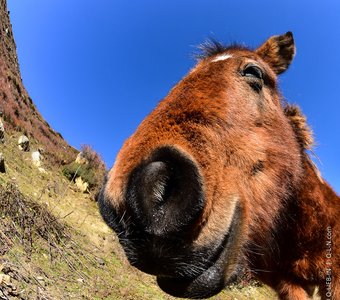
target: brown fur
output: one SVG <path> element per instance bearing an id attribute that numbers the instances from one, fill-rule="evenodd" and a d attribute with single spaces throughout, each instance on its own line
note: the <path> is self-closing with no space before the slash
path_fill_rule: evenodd
<path id="1" fill-rule="evenodd" d="M 231 248 L 225 272 L 226 279 L 240 259 L 246 260 L 255 276 L 275 289 L 281 299 L 308 300 L 310 286 L 319 286 L 321 299 L 340 299 L 340 250 L 337 246 L 340 242 L 340 199 L 330 187 L 321 180 L 312 164 L 306 151 L 312 147 L 313 142 L 312 133 L 298 107 L 288 105 L 284 108 L 277 88 L 276 75 L 286 70 L 294 56 L 295 50 L 292 33 L 270 38 L 270 39 L 255 51 L 236 47 L 219 49 L 233 55 L 231 59 L 213 62 L 217 53 L 205 56 L 191 72 L 171 90 L 169 94 L 141 124 L 133 135 L 124 144 L 109 175 L 104 194 L 119 215 L 125 215 L 127 208 L 125 197 L 129 176 L 136 167 L 148 159 L 154 150 L 166 145 L 174 146 L 196 164 L 204 183 L 205 207 L 192 229 L 192 242 L 189 246 L 194 248 L 205 247 L 222 240 L 234 214 L 236 202 L 241 206 L 242 212 L 235 241 Z M 235 70 L 243 70 L 248 63 L 254 63 L 260 66 L 265 74 L 261 91 L 253 91 L 251 79 L 240 76 Z M 327 257 L 327 229 L 332 231 L 332 298 L 326 298 L 326 270 L 330 261 Z"/>
<path id="2" fill-rule="evenodd" d="M 302 150 L 311 150 L 313 146 L 314 142 L 313 136 L 312 132 L 307 123 L 306 118 L 302 113 L 299 107 L 294 105 L 287 105 L 284 109 L 284 113 L 288 118 L 293 128 L 297 139 L 299 143 Z"/>
<path id="3" fill-rule="evenodd" d="M 293 59 L 295 54 L 295 47 L 293 39 L 293 36 L 291 32 L 287 32 L 285 35 L 273 36 L 265 43 L 256 50 L 256 53 L 262 57 L 265 61 L 269 63 L 269 64 L 276 74 L 280 74 L 286 70 Z"/>

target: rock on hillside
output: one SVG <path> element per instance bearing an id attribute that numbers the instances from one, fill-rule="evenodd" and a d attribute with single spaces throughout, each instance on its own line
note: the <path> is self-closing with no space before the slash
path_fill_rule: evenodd
<path id="1" fill-rule="evenodd" d="M 66 161 L 71 161 L 75 156 L 77 152 L 75 149 L 68 145 L 66 141 L 62 138 L 61 134 L 54 131 L 44 119 L 38 111 L 32 100 L 29 96 L 22 82 L 14 38 L 8 10 L 6 0 L 0 0 L 0 108 L 3 112 L 3 119 L 6 129 L 21 131 L 30 138 L 34 139 L 39 143 L 43 145 L 46 150 L 46 155 L 52 159 L 59 162 Z"/>

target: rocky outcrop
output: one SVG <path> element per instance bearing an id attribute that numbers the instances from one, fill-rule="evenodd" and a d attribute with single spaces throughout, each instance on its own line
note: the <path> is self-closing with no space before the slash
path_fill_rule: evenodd
<path id="1" fill-rule="evenodd" d="M 23 151 L 28 152 L 30 149 L 30 143 L 28 137 L 24 135 L 23 135 L 19 137 L 18 142 L 18 148 Z"/>
<path id="2" fill-rule="evenodd" d="M 40 151 L 38 150 L 36 151 L 35 151 L 31 153 L 32 161 L 33 165 L 35 165 L 37 167 L 41 167 L 42 163 L 42 156 Z"/>

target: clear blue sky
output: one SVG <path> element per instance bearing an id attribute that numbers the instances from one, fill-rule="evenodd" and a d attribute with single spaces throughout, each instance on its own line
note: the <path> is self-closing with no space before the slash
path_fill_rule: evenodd
<path id="1" fill-rule="evenodd" d="M 171 0 L 166 1 L 148 0 L 139 1 L 115 0 L 100 0 L 96 1 L 82 0 L 36 0 L 32 1 L 8 0 L 9 7 L 24 84 L 39 110 L 54 129 L 60 132 L 70 144 L 78 148 L 83 144 L 89 144 L 99 152 L 110 168 L 123 142 L 135 129 L 140 122 L 167 93 L 172 86 L 185 75 L 195 62 L 191 55 L 197 45 L 209 37 L 214 37 L 226 43 L 235 42 L 255 47 L 272 35 L 293 31 L 297 47 L 297 54 L 292 66 L 280 79 L 281 91 L 289 101 L 299 104 L 307 116 L 316 137 L 317 146 L 314 151 L 322 161 L 318 165 L 323 175 L 339 193 L 340 189 L 340 99 L 339 95 L 340 79 L 339 73 L 340 67 L 340 1 L 279 1 Z"/>

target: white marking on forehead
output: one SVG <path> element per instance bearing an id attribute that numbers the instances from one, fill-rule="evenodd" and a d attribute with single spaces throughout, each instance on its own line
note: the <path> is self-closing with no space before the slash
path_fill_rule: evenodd
<path id="1" fill-rule="evenodd" d="M 220 55 L 216 57 L 212 60 L 212 62 L 223 61 L 221 60 L 226 60 L 232 57 L 232 55 L 230 54 L 225 53 L 225 54 Z"/>

